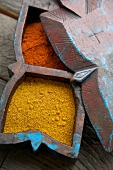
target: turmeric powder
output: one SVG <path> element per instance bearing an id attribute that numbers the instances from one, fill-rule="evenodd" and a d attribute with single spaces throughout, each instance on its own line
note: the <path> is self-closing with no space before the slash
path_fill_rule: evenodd
<path id="1" fill-rule="evenodd" d="M 59 69 L 69 71 L 69 69 L 61 62 L 59 58 L 54 51 L 45 33 L 41 24 L 41 22 L 35 22 L 37 23 L 32 23 L 28 25 L 27 26 L 23 35 L 22 47 L 23 53 L 24 58 L 26 63 L 29 64 L 51 68 Z"/>
<path id="2" fill-rule="evenodd" d="M 53 138 L 58 141 L 67 145 L 71 146 L 72 142 L 73 131 L 75 114 L 75 105 L 72 90 L 70 84 L 66 83 L 49 80 L 44 79 L 40 78 L 35 78 L 27 77 L 18 87 L 15 92 L 11 100 L 7 113 L 5 125 L 4 129 L 4 133 L 14 133 L 21 132 L 29 130 L 38 130 L 45 133 Z"/>

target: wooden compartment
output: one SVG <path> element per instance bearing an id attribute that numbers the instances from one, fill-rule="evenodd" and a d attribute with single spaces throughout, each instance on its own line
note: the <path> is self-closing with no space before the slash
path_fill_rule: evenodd
<path id="1" fill-rule="evenodd" d="M 29 6 L 28 9 L 27 17 L 26 18 L 24 27 L 22 37 L 22 43 L 21 41 L 22 48 L 23 58 L 26 64 L 45 67 L 50 68 L 58 69 L 67 71 L 72 72 L 69 68 L 67 68 L 63 62 L 60 59 L 55 52 L 44 30 L 40 19 L 40 14 L 41 14 L 47 11 L 44 10 Z"/>
<path id="2" fill-rule="evenodd" d="M 34 130 L 31 130 L 23 132 L 15 133 L 16 134 L 10 133 L 12 134 L 3 133 L 3 128 L 4 130 L 5 123 L 8 107 L 13 96 L 15 91 L 20 84 L 24 81 L 25 77 L 30 76 L 38 78 L 48 79 L 50 80 L 57 81 L 65 83 L 70 83 L 70 80 L 74 74 L 63 71 L 61 71 L 53 69 L 39 67 L 35 66 L 36 67 L 32 66 L 25 65 L 21 75 L 19 70 L 10 80 L 5 89 L 4 94 L 6 94 L 8 95 L 5 95 L 4 104 L 2 107 L 1 128 L 1 133 L 0 144 L 2 140 L 3 143 L 15 143 L 22 142 L 27 140 L 31 140 L 32 145 L 34 150 L 36 150 L 39 146 L 39 144 L 43 143 L 45 144 L 52 149 L 52 145 L 54 148 L 54 144 L 56 146 L 55 149 L 57 152 L 61 153 L 70 157 L 76 157 L 74 154 L 79 151 L 74 151 L 75 147 L 79 146 L 78 149 L 79 150 L 82 133 L 83 124 L 84 120 L 84 113 L 83 108 L 79 105 L 81 105 L 81 101 L 80 90 L 79 86 L 73 84 L 72 86 L 76 108 L 77 110 L 75 116 L 75 121 L 73 129 L 72 144 L 72 146 L 64 145 L 66 144 L 61 143 L 47 135 L 42 132 Z M 37 139 L 35 142 L 35 136 L 37 133 L 42 136 L 40 140 L 37 143 Z M 12 65 L 12 70 L 14 70 L 18 68 L 19 66 L 18 62 L 17 64 Z M 34 138 L 32 139 L 30 134 L 32 134 L 32 138 L 34 135 Z M 13 137 L 9 140 L 9 136 Z M 36 143 L 34 148 L 34 142 Z M 12 138 L 12 142 L 11 140 Z"/>
<path id="3" fill-rule="evenodd" d="M 41 144 L 42 142 L 46 145 L 51 149 L 56 151 L 61 154 L 69 157 L 74 158 L 78 157 L 81 142 L 83 127 L 85 114 L 84 113 L 84 109 L 82 104 L 80 88 L 79 84 L 74 82 L 70 82 L 73 76 L 73 72 L 68 69 L 69 68 L 63 70 L 59 69 L 49 68 L 39 66 L 35 66 L 32 64 L 26 64 L 26 63 L 23 56 L 22 47 L 22 41 L 23 33 L 26 27 L 27 23 L 31 22 L 30 18 L 30 14 L 29 12 L 33 13 L 33 15 L 37 14 L 38 15 L 42 12 L 46 11 L 46 9 L 42 7 L 39 8 L 33 1 L 29 2 L 30 1 L 24 1 L 18 22 L 17 28 L 15 36 L 15 45 L 14 43 L 16 58 L 17 62 L 9 66 L 9 70 L 12 76 L 10 80 L 5 88 L 2 96 L 0 102 L 1 106 L 0 115 L 0 144 L 12 144 L 19 143 L 30 140 L 34 151 L 36 151 Z M 74 101 L 76 106 L 75 123 L 74 121 L 73 131 L 72 142 L 71 146 L 69 146 L 60 142 L 59 142 L 48 135 L 40 131 L 33 129 L 27 131 L 15 133 L 3 133 L 6 119 L 7 113 L 8 108 L 15 91 L 18 87 L 24 80 L 27 76 L 38 78 L 48 79 L 51 80 L 70 84 L 72 88 L 74 97 Z M 34 7 L 38 8 L 34 10 Z"/>

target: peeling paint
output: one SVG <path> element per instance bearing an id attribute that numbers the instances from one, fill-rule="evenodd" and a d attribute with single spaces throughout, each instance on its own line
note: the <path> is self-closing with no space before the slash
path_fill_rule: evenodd
<path id="1" fill-rule="evenodd" d="M 42 142 L 47 145 L 50 149 L 55 150 L 59 149 L 57 148 L 59 147 L 55 144 L 51 144 L 45 141 Z"/>
<path id="2" fill-rule="evenodd" d="M 39 147 L 41 143 L 44 143 L 48 147 L 53 150 L 56 150 L 58 148 L 57 144 L 52 144 L 45 141 L 44 139 L 45 137 L 41 134 L 43 133 L 38 132 L 30 133 L 26 133 L 22 132 L 24 133 L 18 133 L 14 135 L 14 138 L 18 138 L 20 141 L 21 142 L 22 142 L 30 140 L 31 142 L 32 147 L 35 152 Z"/>
<path id="3" fill-rule="evenodd" d="M 110 135 L 110 143 L 109 146 L 110 144 L 109 152 L 112 151 L 111 146 L 113 138 L 113 129 L 112 132 Z"/>
<path id="4" fill-rule="evenodd" d="M 23 4 L 22 6 L 22 10 L 21 8 L 20 14 L 18 19 L 18 23 L 20 23 L 22 17 L 23 11 L 22 13 L 23 9 Z"/>
<path id="5" fill-rule="evenodd" d="M 81 138 L 80 134 L 74 134 L 73 141 L 73 156 L 74 154 L 73 158 L 74 157 L 78 156 L 80 148 L 80 142 Z"/>
<path id="6" fill-rule="evenodd" d="M 19 139 L 21 143 L 22 142 L 29 140 L 31 141 L 31 146 L 32 144 L 33 150 L 35 150 L 36 151 L 40 145 L 42 141 L 42 139 L 45 137 L 39 132 L 35 133 L 27 133 L 29 134 L 25 133 L 18 133 L 14 135 L 14 137 Z"/>

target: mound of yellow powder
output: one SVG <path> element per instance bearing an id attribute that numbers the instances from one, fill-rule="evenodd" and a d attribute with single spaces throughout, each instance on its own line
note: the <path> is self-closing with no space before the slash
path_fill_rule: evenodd
<path id="1" fill-rule="evenodd" d="M 55 81 L 47 80 L 39 78 L 35 78 L 27 77 L 19 86 L 16 90 L 13 96 L 8 109 L 6 119 L 4 130 L 4 133 L 14 133 L 21 132 L 29 130 L 38 130 L 47 134 L 56 140 L 65 144 L 70 145 L 72 144 L 73 128 L 74 124 L 75 110 L 75 105 L 72 90 L 69 84 Z"/>

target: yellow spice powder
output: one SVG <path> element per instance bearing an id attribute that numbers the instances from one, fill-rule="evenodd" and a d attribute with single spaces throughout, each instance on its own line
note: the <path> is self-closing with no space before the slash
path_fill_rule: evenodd
<path id="1" fill-rule="evenodd" d="M 72 90 L 70 84 L 55 81 L 38 78 L 35 78 L 27 77 L 18 87 L 15 92 L 10 103 L 7 113 L 5 125 L 4 129 L 4 133 L 13 133 L 21 132 L 29 130 L 38 130 L 45 133 L 50 136 L 56 140 L 60 142 L 71 146 L 72 142 L 73 131 L 75 112 L 75 105 Z"/>

